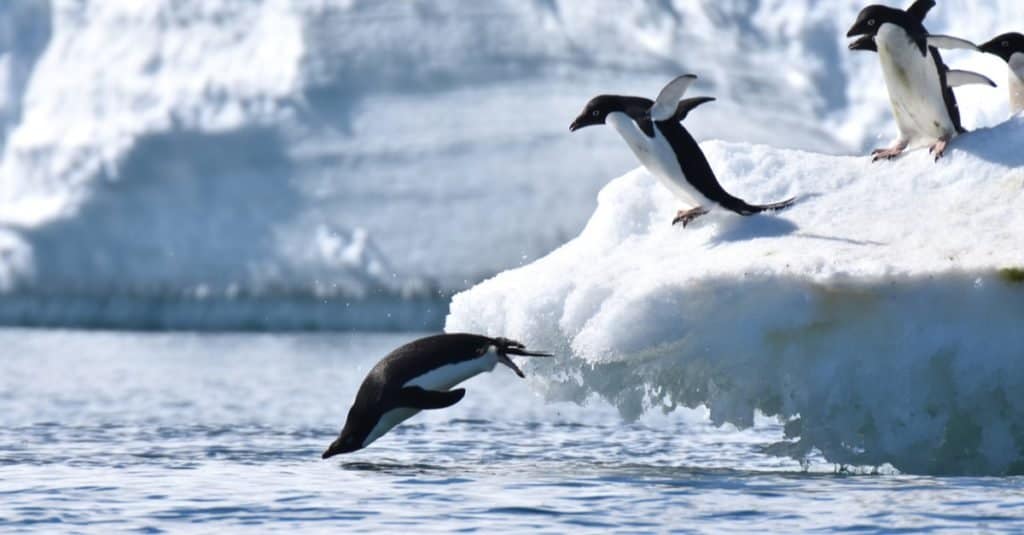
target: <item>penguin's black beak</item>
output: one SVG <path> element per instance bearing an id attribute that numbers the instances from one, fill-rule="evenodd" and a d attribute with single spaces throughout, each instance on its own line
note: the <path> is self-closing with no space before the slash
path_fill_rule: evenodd
<path id="1" fill-rule="evenodd" d="M 979 51 L 1003 57 L 1003 55 L 1000 51 L 1001 47 L 1001 40 L 998 36 L 997 38 L 983 44 L 978 47 Z"/>
<path id="2" fill-rule="evenodd" d="M 603 122 L 598 120 L 588 113 L 584 112 L 573 121 L 569 128 L 570 132 L 574 132 L 585 127 L 603 124 Z"/>
<path id="3" fill-rule="evenodd" d="M 868 35 L 873 37 L 874 31 L 873 33 L 872 28 L 868 23 L 868 21 L 862 18 L 858 18 L 858 19 L 849 30 L 846 36 L 847 38 Z"/>
<path id="4" fill-rule="evenodd" d="M 877 47 L 872 36 L 869 35 L 865 35 L 854 41 L 849 44 L 849 50 L 873 51 L 877 51 Z"/>

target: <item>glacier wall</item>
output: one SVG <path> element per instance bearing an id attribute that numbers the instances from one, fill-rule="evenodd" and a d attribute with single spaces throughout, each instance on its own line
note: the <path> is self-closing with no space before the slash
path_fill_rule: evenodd
<path id="1" fill-rule="evenodd" d="M 215 301 L 251 311 L 260 326 L 262 303 L 284 298 L 342 306 L 369 300 L 443 308 L 447 295 L 508 267 L 524 264 L 552 250 L 580 231 L 606 178 L 623 173 L 636 164 L 610 129 L 569 135 L 566 127 L 587 98 L 602 91 L 653 95 L 669 78 L 687 70 L 703 77 L 693 93 L 716 95 L 720 100 L 687 121 L 698 138 L 756 142 L 836 154 L 864 150 L 891 131 L 880 75 L 871 55 L 847 53 L 842 35 L 860 6 L 857 2 L 625 0 L 613 3 L 549 0 L 470 2 L 343 0 L 153 0 L 10 0 L 0 7 L 0 288 L 19 306 L 0 315 L 22 324 L 75 324 L 90 315 L 85 310 L 62 319 L 58 295 L 85 304 L 104 296 L 137 304 L 167 326 L 176 323 L 168 303 L 188 302 L 202 310 Z M 982 6 L 968 0 L 944 0 L 929 19 L 931 28 L 981 40 L 1006 28 L 1003 20 L 1024 20 L 1023 6 L 1015 0 L 998 0 Z M 967 125 L 992 124 L 1005 116 L 1003 95 L 972 88 L 960 94 Z M 1002 81 L 999 60 L 960 53 L 947 58 L 957 67 L 974 67 Z M 92 322 L 105 325 L 125 315 L 100 308 Z M 408 327 L 437 326 L 438 316 L 427 318 Z M 374 320 L 394 324 L 384 313 L 373 313 Z"/>
<path id="2" fill-rule="evenodd" d="M 935 164 L 925 150 L 911 153 L 899 161 L 871 164 L 869 158 L 830 156 L 744 144 L 709 142 L 702 145 L 725 188 L 755 203 L 798 194 L 797 205 L 778 215 L 745 218 L 717 211 L 684 229 L 669 224 L 679 205 L 667 190 L 644 170 L 636 170 L 610 183 L 600 194 L 598 206 L 582 234 L 551 254 L 524 267 L 501 274 L 454 297 L 445 330 L 500 334 L 555 351 L 559 358 L 528 364 L 549 399 L 583 401 L 596 394 L 610 402 L 627 418 L 680 406 L 707 406 L 712 421 L 749 427 L 760 412 L 785 422 L 786 433 L 767 452 L 800 458 L 817 449 L 831 462 L 865 466 L 889 464 L 912 474 L 1024 474 L 1024 404 L 1015 395 L 1024 385 L 1024 233 L 1024 117 L 993 127 L 959 137 L 947 158 Z"/>

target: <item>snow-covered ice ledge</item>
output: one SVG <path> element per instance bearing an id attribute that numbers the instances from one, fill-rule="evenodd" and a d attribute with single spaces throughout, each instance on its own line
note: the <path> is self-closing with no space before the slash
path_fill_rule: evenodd
<path id="1" fill-rule="evenodd" d="M 702 145 L 725 187 L 748 201 L 770 201 L 795 193 L 803 200 L 782 215 L 745 218 L 717 212 L 684 229 L 669 224 L 678 206 L 668 192 L 642 169 L 612 181 L 600 194 L 598 208 L 580 236 L 543 259 L 499 275 L 454 297 L 445 329 L 509 336 L 559 353 L 551 362 L 531 363 L 538 387 L 551 399 L 581 401 L 596 394 L 615 404 L 627 419 L 653 408 L 707 405 L 713 421 L 750 427 L 756 410 L 785 420 L 787 435 L 768 451 L 798 458 L 818 447 L 830 462 L 870 466 L 888 463 L 905 472 L 937 474 L 1024 474 L 1024 266 L 1024 117 L 959 138 L 946 158 L 935 165 L 925 150 L 913 153 L 896 162 L 871 164 L 868 157 L 834 157 L 750 145 L 709 142 Z"/>

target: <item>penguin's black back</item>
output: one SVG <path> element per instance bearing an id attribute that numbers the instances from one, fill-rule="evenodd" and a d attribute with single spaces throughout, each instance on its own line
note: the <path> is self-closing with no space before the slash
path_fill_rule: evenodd
<path id="1" fill-rule="evenodd" d="M 966 132 L 962 125 L 961 118 L 955 94 L 952 88 L 948 86 L 947 77 L 948 67 L 945 65 L 939 50 L 934 47 L 929 47 L 935 62 L 935 66 L 938 72 L 940 82 L 940 86 L 943 91 L 943 95 L 947 111 L 952 122 L 958 134 Z"/>
<path id="2" fill-rule="evenodd" d="M 481 355 L 481 350 L 494 343 L 491 338 L 470 334 L 442 334 L 416 340 L 396 349 L 385 357 L 369 372 L 360 390 L 369 385 L 398 389 L 410 380 L 443 366 L 473 359 Z"/>
<path id="3" fill-rule="evenodd" d="M 763 211 L 758 207 L 753 206 L 727 192 L 719 183 L 706 157 L 696 141 L 688 131 L 678 122 L 673 120 L 654 123 L 670 144 L 674 152 L 687 181 L 704 196 L 726 208 L 742 215 L 749 215 Z"/>
<path id="4" fill-rule="evenodd" d="M 924 0 L 915 3 L 908 11 L 913 17 L 916 24 L 907 30 L 922 49 L 926 48 L 931 52 L 940 83 L 947 112 L 955 129 L 958 134 L 966 132 L 962 125 L 958 104 L 953 89 L 948 86 L 947 77 L 948 68 L 945 64 L 938 48 L 926 46 L 928 32 L 923 23 L 924 17 L 931 8 L 935 5 L 934 1 Z"/>

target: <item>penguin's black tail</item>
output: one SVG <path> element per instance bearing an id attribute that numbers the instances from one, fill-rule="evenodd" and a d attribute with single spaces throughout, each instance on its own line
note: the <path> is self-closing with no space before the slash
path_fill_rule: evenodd
<path id="1" fill-rule="evenodd" d="M 765 212 L 778 212 L 789 208 L 795 204 L 797 200 L 796 196 L 780 202 L 761 205 L 753 205 L 739 199 L 735 199 L 734 201 L 727 204 L 723 203 L 724 207 L 740 215 L 749 216 Z"/>

